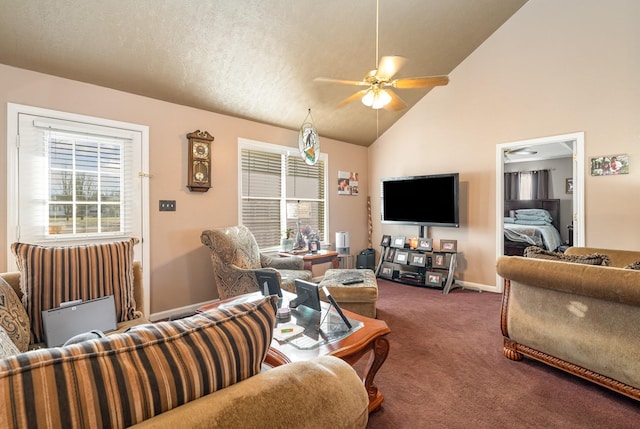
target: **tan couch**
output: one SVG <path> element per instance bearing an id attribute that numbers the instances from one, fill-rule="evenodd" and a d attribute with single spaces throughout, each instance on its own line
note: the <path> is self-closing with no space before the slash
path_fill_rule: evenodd
<path id="1" fill-rule="evenodd" d="M 523 355 L 533 358 L 636 399 L 640 401 L 640 336 L 637 331 L 640 324 L 640 271 L 622 267 L 640 261 L 640 252 L 605 249 L 572 247 L 567 250 L 567 255 L 588 255 L 598 253 L 608 256 L 610 260 L 609 266 L 586 265 L 578 263 L 511 256 L 500 257 L 497 262 L 497 274 L 504 278 L 504 287 L 501 316 L 501 327 L 504 338 L 504 354 L 508 359 L 521 360 Z"/>

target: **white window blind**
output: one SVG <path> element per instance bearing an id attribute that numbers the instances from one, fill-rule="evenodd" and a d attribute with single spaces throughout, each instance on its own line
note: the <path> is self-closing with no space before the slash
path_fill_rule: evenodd
<path id="1" fill-rule="evenodd" d="M 140 134 L 132 131 L 109 127 L 50 118 L 20 113 L 19 117 L 18 170 L 17 180 L 18 198 L 18 216 L 17 238 L 23 242 L 41 243 L 100 240 L 107 238 L 137 236 L 141 202 L 138 172 L 140 168 Z"/>
<path id="2" fill-rule="evenodd" d="M 323 153 L 315 166 L 306 165 L 297 151 L 275 145 L 241 143 L 240 147 L 241 177 L 241 223 L 251 230 L 261 249 L 277 248 L 284 231 L 289 228 L 295 230 L 298 219 L 287 212 L 287 204 L 303 203 L 310 208 L 308 215 L 300 219 L 301 225 L 318 234 L 321 241 L 325 241 L 327 222 L 326 181 L 327 157 Z"/>

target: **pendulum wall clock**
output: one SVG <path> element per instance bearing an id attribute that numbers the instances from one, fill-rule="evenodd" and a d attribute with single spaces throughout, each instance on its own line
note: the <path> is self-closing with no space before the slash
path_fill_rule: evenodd
<path id="1" fill-rule="evenodd" d="M 187 186 L 191 192 L 207 192 L 211 187 L 211 142 L 215 139 L 206 131 L 197 130 L 187 135 L 188 143 L 188 181 Z"/>

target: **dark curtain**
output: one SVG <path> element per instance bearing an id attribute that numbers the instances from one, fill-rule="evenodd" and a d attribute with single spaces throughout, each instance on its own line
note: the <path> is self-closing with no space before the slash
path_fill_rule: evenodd
<path id="1" fill-rule="evenodd" d="M 504 196 L 505 200 L 515 200 L 519 199 L 520 172 L 508 172 L 504 174 Z"/>
<path id="2" fill-rule="evenodd" d="M 549 170 L 538 170 L 536 171 L 532 171 L 531 191 L 532 199 L 548 199 L 549 177 Z"/>
<path id="3" fill-rule="evenodd" d="M 549 170 L 536 170 L 534 171 L 528 171 L 510 172 L 504 173 L 504 188 L 505 200 L 520 200 L 520 178 L 524 175 L 531 175 L 531 199 L 547 199 L 549 194 Z"/>

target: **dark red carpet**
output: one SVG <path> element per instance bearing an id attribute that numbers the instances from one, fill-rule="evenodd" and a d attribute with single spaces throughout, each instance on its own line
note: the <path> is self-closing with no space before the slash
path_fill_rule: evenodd
<path id="1" fill-rule="evenodd" d="M 623 428 L 640 427 L 640 403 L 530 359 L 517 362 L 509 360 L 502 355 L 502 340 L 499 321 L 501 295 L 497 294 L 457 289 L 445 296 L 438 290 L 405 285 L 379 279 L 378 318 L 386 321 L 390 328 L 390 354 L 376 377 L 376 383 L 385 398 L 381 409 L 370 415 L 368 428 Z"/>

